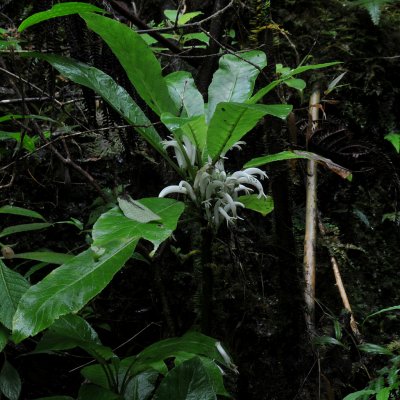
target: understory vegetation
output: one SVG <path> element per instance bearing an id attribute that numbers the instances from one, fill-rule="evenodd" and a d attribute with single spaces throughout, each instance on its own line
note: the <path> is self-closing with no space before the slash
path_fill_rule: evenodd
<path id="1" fill-rule="evenodd" d="M 400 216 L 399 212 L 400 108 L 399 64 L 400 32 L 400 4 L 397 0 L 267 1 L 214 0 L 126 1 L 2 0 L 0 10 L 0 399 L 127 400 L 297 399 L 400 400 Z"/>

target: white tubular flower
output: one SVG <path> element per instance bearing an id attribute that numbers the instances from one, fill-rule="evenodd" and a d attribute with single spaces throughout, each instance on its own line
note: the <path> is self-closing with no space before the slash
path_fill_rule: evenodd
<path id="1" fill-rule="evenodd" d="M 249 169 L 245 169 L 243 172 L 248 174 L 251 175 L 258 175 L 262 181 L 264 178 L 268 178 L 267 174 L 263 171 L 258 168 L 247 168 Z"/>
<path id="2" fill-rule="evenodd" d="M 225 219 L 227 223 L 227 226 L 229 226 L 229 224 L 233 224 L 236 217 L 232 216 L 229 216 L 225 210 L 221 207 L 218 207 L 218 211 Z"/>
<path id="3" fill-rule="evenodd" d="M 213 180 L 215 181 L 210 181 L 207 186 L 205 195 L 206 199 L 211 199 L 213 195 L 214 195 L 217 193 L 216 189 L 221 188 L 225 187 L 224 186 L 223 182 L 222 182 L 218 180 Z"/>
<path id="4" fill-rule="evenodd" d="M 257 198 L 266 197 L 266 195 L 264 193 L 263 188 L 260 182 L 255 178 L 251 175 L 247 175 L 247 177 L 245 176 L 238 178 L 238 182 L 241 183 L 246 183 L 254 187 L 258 190 L 259 194 L 257 197 Z"/>
<path id="5" fill-rule="evenodd" d="M 247 186 L 240 184 L 238 186 L 234 188 L 234 190 L 236 193 L 240 191 L 244 191 L 246 195 L 248 195 L 255 191 L 254 190 L 250 188 L 247 187 Z"/>
<path id="6" fill-rule="evenodd" d="M 235 202 L 231 196 L 227 193 L 224 193 L 222 198 L 226 200 L 227 207 L 228 206 L 226 210 L 224 206 L 224 211 L 231 210 L 234 217 L 237 217 L 237 211 Z M 241 204 L 244 206 L 242 203 L 238 203 Z"/>
<path id="7" fill-rule="evenodd" d="M 175 193 L 183 194 L 187 194 L 187 190 L 183 187 L 175 185 L 165 187 L 159 194 L 158 197 L 164 197 L 170 194 Z"/>
<path id="8" fill-rule="evenodd" d="M 181 181 L 179 184 L 179 187 L 184 189 L 186 190 L 186 194 L 189 194 L 190 197 L 193 202 L 196 202 L 197 198 L 195 194 L 193 189 L 189 183 L 185 181 Z"/>

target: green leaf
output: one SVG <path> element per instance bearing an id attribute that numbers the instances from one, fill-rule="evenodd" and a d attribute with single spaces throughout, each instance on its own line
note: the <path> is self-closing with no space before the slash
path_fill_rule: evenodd
<path id="1" fill-rule="evenodd" d="M 175 134 L 180 136 L 185 135 L 190 139 L 192 143 L 196 145 L 197 149 L 201 150 L 202 152 L 206 144 L 207 132 L 208 128 L 206 124 L 204 115 L 194 116 L 189 118 L 177 117 L 169 113 L 165 113 L 161 115 L 162 122 L 166 125 L 169 130 Z"/>
<path id="2" fill-rule="evenodd" d="M 272 212 L 274 208 L 273 198 L 270 196 L 258 198 L 258 194 L 252 194 L 248 195 L 239 196 L 238 201 L 244 204 L 246 208 L 258 212 L 264 216 Z"/>
<path id="3" fill-rule="evenodd" d="M 229 368 L 234 368 L 234 365 L 227 354 L 223 354 L 218 350 L 218 346 L 222 346 L 215 339 L 196 332 L 189 332 L 179 338 L 166 339 L 155 343 L 149 346 L 137 355 L 137 362 L 145 363 L 149 363 L 167 359 L 185 353 L 190 353 L 194 355 L 204 356 L 211 359 L 215 360 Z"/>
<path id="4" fill-rule="evenodd" d="M 104 359 L 109 359 L 114 356 L 111 349 L 102 345 L 97 334 L 87 321 L 77 315 L 69 314 L 58 319 L 45 333 L 38 344 L 33 353 L 38 353 L 71 349 L 76 347 L 80 347 L 96 357 L 100 356 Z"/>
<path id="5" fill-rule="evenodd" d="M 165 79 L 171 99 L 174 103 L 177 110 L 182 110 L 180 115 L 184 117 L 190 117 L 204 114 L 204 101 L 202 96 L 196 87 L 191 74 L 185 71 L 177 71 L 166 76 Z"/>
<path id="6" fill-rule="evenodd" d="M 221 154 L 225 153 L 238 141 L 255 126 L 262 117 L 268 114 L 283 118 L 287 116 L 292 109 L 292 105 L 254 105 L 239 103 L 219 103 L 211 120 L 207 134 L 207 149 L 208 155 L 212 158 L 214 162 L 219 158 Z"/>
<path id="7" fill-rule="evenodd" d="M 47 252 L 43 251 L 39 251 L 35 252 L 30 252 L 15 254 L 13 258 L 32 260 L 48 263 L 61 265 L 71 260 L 74 256 L 71 254 L 60 253 L 48 251 Z"/>
<path id="8" fill-rule="evenodd" d="M 306 159 L 315 161 L 321 164 L 343 178 L 348 179 L 351 177 L 351 172 L 347 169 L 331 161 L 331 160 L 313 153 L 304 151 L 296 151 L 285 151 L 278 153 L 270 155 L 260 157 L 252 159 L 244 165 L 244 168 L 257 167 L 273 162 L 277 161 L 293 159 Z"/>
<path id="9" fill-rule="evenodd" d="M 196 11 L 195 12 L 191 12 L 180 15 L 178 19 L 178 25 L 183 25 L 185 24 L 196 17 L 203 14 L 202 12 Z M 164 14 L 168 19 L 170 21 L 174 23 L 175 23 L 177 16 L 177 10 L 172 10 L 166 9 L 168 10 L 164 10 Z"/>
<path id="10" fill-rule="evenodd" d="M 197 40 L 208 45 L 209 45 L 210 38 L 205 33 L 201 32 L 196 32 L 194 33 L 190 33 L 183 35 L 181 40 L 185 43 L 188 41 L 195 40 Z"/>
<path id="11" fill-rule="evenodd" d="M 29 289 L 22 298 L 14 318 L 13 333 L 13 340 L 17 343 L 29 336 L 37 333 L 48 327 L 61 316 L 79 311 L 85 304 L 106 287 L 113 277 L 131 256 L 139 239 L 144 238 L 151 241 L 156 247 L 163 241 L 171 235 L 184 208 L 184 204 L 171 199 L 148 198 L 139 201 L 161 217 L 161 221 L 157 223 L 142 224 L 125 217 L 118 207 L 107 212 L 100 217 L 93 228 L 93 247 L 81 253 L 65 264 L 54 270 L 40 282 Z"/>
<path id="12" fill-rule="evenodd" d="M 79 62 L 75 60 L 60 56 L 37 53 L 27 53 L 27 55 L 36 57 L 44 60 L 48 62 L 64 76 L 76 83 L 92 89 L 98 94 L 118 112 L 128 123 L 132 124 L 136 131 L 155 149 L 165 157 L 166 153 L 161 143 L 162 139 L 152 125 L 150 121 L 139 107 L 133 100 L 125 89 L 120 86 L 109 76 L 103 72 L 95 68 Z"/>
<path id="13" fill-rule="evenodd" d="M 26 232 L 30 231 L 39 230 L 52 226 L 52 224 L 50 223 L 33 223 L 29 224 L 25 224 L 10 226 L 4 229 L 0 232 L 0 238 L 3 237 L 22 232 Z"/>
<path id="14" fill-rule="evenodd" d="M 219 59 L 219 69 L 215 72 L 211 83 L 208 89 L 208 109 L 207 122 L 210 121 L 218 104 L 222 102 L 231 102 L 242 103 L 249 99 L 253 91 L 255 82 L 260 72 L 267 64 L 265 53 L 260 51 L 252 51 L 240 54 L 241 57 L 230 54 L 225 55 Z"/>
<path id="15" fill-rule="evenodd" d="M 400 153 L 400 133 L 396 133 L 392 132 L 384 137 L 384 139 L 385 139 L 391 143 L 394 147 L 396 149 L 397 153 Z"/>
<path id="16" fill-rule="evenodd" d="M 161 66 L 153 52 L 141 37 L 140 35 L 126 25 L 118 21 L 98 15 L 89 13 L 80 15 L 85 21 L 89 28 L 101 36 L 111 49 L 125 70 L 129 79 L 143 100 L 159 115 L 165 112 L 170 112 L 174 115 L 177 111 L 168 93 L 167 86 L 162 76 Z"/>
<path id="17" fill-rule="evenodd" d="M 80 389 L 78 395 L 78 400 L 120 400 L 122 399 L 121 396 L 105 388 L 91 384 L 83 384 Z"/>
<path id="18" fill-rule="evenodd" d="M 382 388 L 376 395 L 376 400 L 389 400 L 390 392 L 391 392 L 391 388 L 389 387 L 384 387 L 386 388 Z"/>
<path id="19" fill-rule="evenodd" d="M 398 306 L 394 306 L 382 309 L 378 311 L 367 316 L 363 322 L 363 324 L 370 318 L 380 314 L 392 311 L 400 310 L 400 305 L 396 305 Z"/>
<path id="20" fill-rule="evenodd" d="M 36 148 L 35 144 L 38 139 L 38 136 L 30 137 L 26 134 L 23 137 L 22 143 L 21 145 L 22 133 L 20 132 L 10 132 L 0 131 L 0 141 L 3 140 L 7 140 L 11 139 L 16 141 L 18 146 L 23 148 L 29 152 L 33 152 Z"/>
<path id="21" fill-rule="evenodd" d="M 375 394 L 376 392 L 376 391 L 366 389 L 368 390 L 363 390 L 355 392 L 346 396 L 343 400 L 357 400 L 363 397 L 363 396 Z"/>
<path id="22" fill-rule="evenodd" d="M 361 351 L 372 354 L 391 355 L 393 355 L 393 353 L 385 347 L 381 346 L 371 343 L 364 343 L 366 344 L 359 345 L 358 348 Z"/>
<path id="23" fill-rule="evenodd" d="M 29 283 L 18 273 L 10 269 L 0 259 L 0 296 L 1 300 L 0 305 L 0 322 L 7 328 L 11 329 L 12 325 L 12 320 L 21 297 L 29 289 Z"/>
<path id="24" fill-rule="evenodd" d="M 340 346 L 346 348 L 346 346 L 341 342 L 337 339 L 329 336 L 318 336 L 314 338 L 313 342 L 317 345 L 321 346 L 322 345 L 333 345 Z"/>
<path id="25" fill-rule="evenodd" d="M 106 287 L 113 277 L 130 257 L 138 241 L 136 237 L 136 240 L 115 242 L 107 248 L 103 256 L 99 257 L 90 249 L 81 253 L 65 264 L 54 270 L 40 282 L 29 289 L 21 299 L 13 323 L 13 340 L 18 343 L 29 336 L 33 336 L 48 327 L 60 316 L 79 311 L 85 304 Z"/>
<path id="26" fill-rule="evenodd" d="M 184 209 L 184 204 L 173 199 L 159 198 L 146 198 L 138 201 L 143 205 L 161 217 L 161 221 L 146 223 L 142 223 L 129 219 L 121 212 L 119 208 L 114 208 L 101 216 L 93 227 L 93 237 L 94 241 L 93 245 L 101 248 L 106 247 L 111 241 L 125 241 L 142 238 L 152 242 L 156 250 L 161 243 L 169 237 L 176 228 L 178 220 Z"/>
<path id="27" fill-rule="evenodd" d="M 328 62 L 330 63 L 326 63 L 310 65 L 300 66 L 290 71 L 287 76 L 289 77 L 311 70 L 321 69 L 329 67 L 336 65 L 341 64 L 341 62 Z"/>
<path id="28" fill-rule="evenodd" d="M 68 2 L 66 3 L 56 4 L 49 10 L 33 14 L 33 15 L 27 18 L 22 22 L 18 28 L 18 31 L 21 32 L 27 28 L 34 25 L 39 23 L 53 18 L 75 14 L 85 12 L 99 12 L 104 13 L 105 11 L 97 7 L 90 4 L 79 2 Z"/>
<path id="29" fill-rule="evenodd" d="M 283 81 L 283 83 L 290 87 L 294 88 L 301 91 L 305 89 L 306 85 L 306 83 L 305 81 L 301 79 L 291 78 L 292 79 L 287 79 Z"/>
<path id="30" fill-rule="evenodd" d="M 21 380 L 19 375 L 16 369 L 6 360 L 3 365 L 2 369 L 0 372 L 0 391 L 7 399 L 12 400 L 18 400 L 20 395 L 21 389 Z"/>
<path id="31" fill-rule="evenodd" d="M 47 121 L 55 123 L 57 123 L 57 121 L 51 118 L 45 116 L 30 114 L 23 115 L 17 114 L 8 114 L 1 117 L 0 118 L 0 122 L 3 122 L 18 119 L 35 119 Z"/>
<path id="32" fill-rule="evenodd" d="M 167 400 L 171 399 L 178 400 L 216 400 L 217 398 L 216 394 L 208 376 L 205 368 L 201 361 L 197 356 L 181 364 L 170 371 L 162 381 L 157 390 L 155 395 L 155 399 L 160 400 Z"/>
<path id="33" fill-rule="evenodd" d="M 227 392 L 223 382 L 223 373 L 219 366 L 212 360 L 208 358 L 203 357 L 199 357 L 206 371 L 208 377 L 212 385 L 213 389 L 216 394 L 220 396 L 231 397 L 229 393 Z"/>
<path id="34" fill-rule="evenodd" d="M 6 346 L 7 345 L 10 332 L 9 331 L 6 327 L 1 324 L 0 325 L 0 353 L 3 351 Z"/>
<path id="35" fill-rule="evenodd" d="M 272 82 L 263 88 L 259 90 L 256 94 L 246 101 L 246 103 L 251 104 L 255 104 L 276 87 L 283 82 L 283 79 L 279 79 Z"/>
<path id="36" fill-rule="evenodd" d="M 40 214 L 34 211 L 27 209 L 19 207 L 9 205 L 5 205 L 5 206 L 0 207 L 0 214 L 9 214 L 16 215 L 25 216 L 38 219 L 41 219 L 45 221 L 45 218 Z"/>
<path id="37" fill-rule="evenodd" d="M 128 384 L 124 392 L 125 397 L 132 400 L 149 400 L 154 392 L 156 382 L 159 376 L 159 372 L 150 370 L 139 374 L 133 377 Z"/>
<path id="38" fill-rule="evenodd" d="M 278 161 L 294 159 L 305 158 L 307 157 L 304 155 L 298 155 L 291 151 L 285 151 L 275 154 L 258 157 L 251 160 L 246 163 L 243 168 L 249 168 L 262 166 L 269 163 Z"/>
<path id="39" fill-rule="evenodd" d="M 124 197 L 118 197 L 118 203 L 119 207 L 125 216 L 130 219 L 141 223 L 145 223 L 153 221 L 160 221 L 161 217 L 152 212 L 152 211 L 139 202 L 134 200 L 128 195 Z"/>

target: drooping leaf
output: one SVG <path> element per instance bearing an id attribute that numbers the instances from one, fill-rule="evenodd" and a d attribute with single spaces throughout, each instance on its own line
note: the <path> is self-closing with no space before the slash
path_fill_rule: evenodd
<path id="1" fill-rule="evenodd" d="M 216 162 L 220 155 L 226 152 L 238 141 L 255 126 L 260 119 L 267 114 L 279 117 L 284 118 L 289 114 L 292 109 L 292 105 L 254 105 L 239 103 L 219 103 L 211 120 L 207 134 L 207 151 L 209 156 Z"/>
<path id="2" fill-rule="evenodd" d="M 21 389 L 21 380 L 17 370 L 6 360 L 3 365 L 2 369 L 0 372 L 0 391 L 7 399 L 12 400 L 18 400 L 20 395 Z"/>
<path id="3" fill-rule="evenodd" d="M 231 102 L 242 103 L 249 99 L 253 91 L 256 79 L 260 72 L 267 64 L 265 53 L 260 51 L 251 51 L 237 56 L 228 53 L 219 59 L 219 69 L 215 72 L 211 83 L 208 89 L 208 103 L 207 122 L 210 121 L 218 104 L 222 102 Z"/>
<path id="4" fill-rule="evenodd" d="M 341 342 L 337 339 L 333 337 L 329 336 L 318 336 L 314 338 L 313 343 L 315 343 L 317 345 L 333 345 L 340 346 L 346 348 L 346 346 Z"/>
<path id="5" fill-rule="evenodd" d="M 166 83 L 162 76 L 161 67 L 159 62 L 152 51 L 139 34 L 121 22 L 92 13 L 86 13 L 81 15 L 90 29 L 97 33 L 109 46 L 125 70 L 129 79 L 132 83 L 139 94 L 148 105 L 159 115 L 165 112 L 170 112 L 174 115 L 177 111 L 169 95 Z"/>
<path id="6" fill-rule="evenodd" d="M 393 355 L 393 353 L 385 347 L 376 344 L 370 343 L 365 343 L 360 345 L 359 344 L 358 349 L 361 351 L 372 354 L 392 355 Z"/>
<path id="7" fill-rule="evenodd" d="M 155 149 L 161 154 L 165 156 L 165 151 L 161 144 L 162 139 L 152 125 L 150 121 L 139 107 L 133 100 L 124 88 L 120 86 L 109 76 L 100 70 L 69 58 L 53 55 L 37 53 L 29 53 L 28 55 L 47 61 L 63 75 L 74 82 L 87 87 L 93 90 L 98 94 L 118 112 L 127 122 L 131 124 L 140 135 Z"/>
<path id="8" fill-rule="evenodd" d="M 18 233 L 31 231 L 44 229 L 49 227 L 53 225 L 50 223 L 32 223 L 30 224 L 23 224 L 11 226 L 7 227 L 0 232 L 0 238 L 3 237 Z"/>
<path id="9" fill-rule="evenodd" d="M 27 18 L 22 22 L 18 28 L 18 31 L 21 32 L 29 27 L 39 23 L 53 18 L 75 14 L 85 12 L 96 12 L 105 13 L 105 11 L 93 5 L 87 3 L 77 2 L 65 2 L 67 3 L 56 4 L 50 9 L 46 11 L 36 13 Z"/>
<path id="10" fill-rule="evenodd" d="M 363 322 L 363 324 L 370 318 L 380 314 L 393 311 L 400 310 L 400 305 L 396 305 L 398 306 L 394 306 L 382 309 L 367 316 Z"/>
<path id="11" fill-rule="evenodd" d="M 185 71 L 178 71 L 170 74 L 165 77 L 165 80 L 168 88 L 169 94 L 175 105 L 175 108 L 180 111 L 180 115 L 183 117 L 190 117 L 204 114 L 204 101 L 202 96 L 196 87 L 191 74 Z"/>
<path id="12" fill-rule="evenodd" d="M 21 297 L 29 289 L 29 283 L 18 273 L 10 269 L 0 259 L 0 299 L 1 297 L 0 306 L 0 322 L 7 328 L 11 329 L 12 325 L 12 320 Z"/>
<path id="13" fill-rule="evenodd" d="M 157 390 L 155 395 L 155 399 L 160 400 L 167 400 L 171 399 L 178 400 L 216 400 L 217 397 L 211 382 L 208 376 L 205 368 L 198 357 L 195 357 L 181 364 L 170 371 L 162 381 Z"/>
<path id="14" fill-rule="evenodd" d="M 287 75 L 289 77 L 294 76 L 307 71 L 321 69 L 329 67 L 336 65 L 341 64 L 341 62 L 327 62 L 329 63 L 325 63 L 317 64 L 300 66 L 290 71 Z"/>
<path id="15" fill-rule="evenodd" d="M 109 359 L 114 355 L 111 349 L 102 345 L 100 340 L 97 334 L 87 321 L 77 315 L 70 314 L 62 317 L 55 321 L 45 333 L 38 344 L 33 353 L 37 353 L 71 349 L 76 347 L 80 347 L 93 355 L 98 355 L 105 359 Z"/>
<path id="16" fill-rule="evenodd" d="M 300 151 L 295 150 L 293 151 L 285 151 L 278 153 L 270 155 L 258 157 L 251 160 L 244 165 L 244 168 L 258 167 L 272 162 L 285 160 L 296 159 L 306 159 L 313 160 L 329 169 L 343 178 L 348 180 L 352 173 L 347 169 L 335 163 L 329 159 L 318 155 L 312 152 Z"/>
<path id="17" fill-rule="evenodd" d="M 363 390 L 352 393 L 346 396 L 343 400 L 357 400 L 367 395 L 371 395 L 376 393 L 376 391 L 367 389 L 365 390 Z"/>
<path id="18" fill-rule="evenodd" d="M 161 219 L 161 217 L 152 212 L 152 211 L 139 202 L 134 200 L 129 196 L 123 197 L 118 197 L 118 203 L 119 207 L 125 216 L 130 219 L 141 223 L 145 223 L 153 221 L 157 221 Z"/>
<path id="19" fill-rule="evenodd" d="M 14 258 L 32 260 L 48 263 L 61 265 L 71 260 L 74 256 L 71 254 L 60 253 L 48 251 L 38 251 L 36 252 L 32 252 L 20 253 L 14 254 Z"/>
<path id="20" fill-rule="evenodd" d="M 9 205 L 5 205 L 5 206 L 0 207 L 0 214 L 10 214 L 14 215 L 25 216 L 38 219 L 45 221 L 45 219 L 42 215 L 37 212 L 27 209 L 19 207 Z"/>
<path id="21" fill-rule="evenodd" d="M 93 227 L 93 247 L 81 253 L 65 264 L 54 270 L 40 282 L 29 289 L 21 299 L 13 323 L 13 339 L 17 343 L 29 336 L 37 333 L 48 327 L 61 316 L 79 311 L 85 304 L 106 287 L 113 277 L 131 256 L 139 239 L 143 237 L 157 246 L 171 235 L 184 208 L 184 204 L 171 199 L 148 198 L 140 200 L 143 204 L 161 217 L 161 221 L 144 224 L 126 218 L 118 207 L 111 210 L 102 215 Z"/>
<path id="22" fill-rule="evenodd" d="M 393 145 L 397 152 L 398 153 L 400 153 L 400 133 L 396 133 L 392 132 L 384 137 L 384 139 L 388 141 Z"/>
<path id="23" fill-rule="evenodd" d="M 270 196 L 258 198 L 258 194 L 251 194 L 249 195 L 245 195 L 238 197 L 238 201 L 244 204 L 246 208 L 258 212 L 262 215 L 265 216 L 273 211 L 274 205 L 273 198 Z"/>

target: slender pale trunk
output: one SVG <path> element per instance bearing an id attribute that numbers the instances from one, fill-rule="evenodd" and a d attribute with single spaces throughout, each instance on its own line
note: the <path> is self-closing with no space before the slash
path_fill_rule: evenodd
<path id="1" fill-rule="evenodd" d="M 304 282 L 305 286 L 304 293 L 306 309 L 305 314 L 306 326 L 309 333 L 312 337 L 315 331 L 315 285 L 316 263 L 316 256 L 317 220 L 317 163 L 313 160 L 308 160 L 307 165 L 306 200 L 306 214 L 305 229 L 304 252 Z M 309 125 L 307 133 L 307 145 L 318 124 L 319 114 L 320 90 L 316 85 L 310 98 L 309 112 L 310 116 L 309 121 Z"/>

